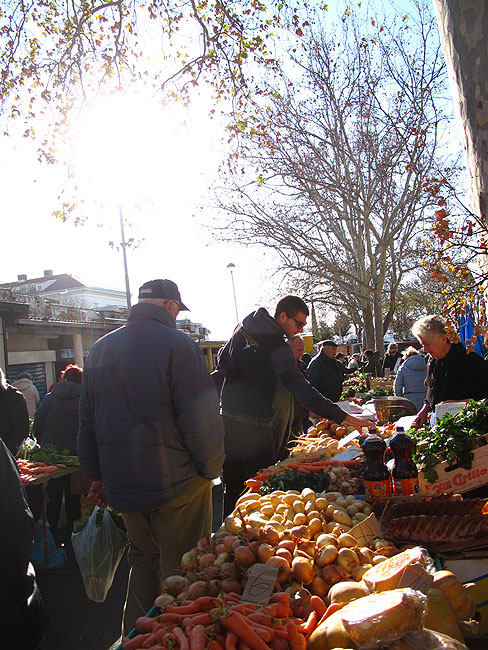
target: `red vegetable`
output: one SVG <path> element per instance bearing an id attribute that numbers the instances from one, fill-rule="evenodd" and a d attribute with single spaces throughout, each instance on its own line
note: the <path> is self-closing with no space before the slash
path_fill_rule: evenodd
<path id="1" fill-rule="evenodd" d="M 203 625 L 197 625 L 190 631 L 190 650 L 204 650 L 206 644 L 206 640 L 205 629 Z"/>
<path id="2" fill-rule="evenodd" d="M 222 599 L 207 596 L 203 596 L 198 598 L 187 605 L 173 606 L 175 605 L 169 605 L 165 608 L 167 613 L 190 614 L 207 611 L 218 605 L 222 605 Z"/>
<path id="3" fill-rule="evenodd" d="M 187 637 L 183 631 L 180 627 L 174 627 L 172 631 L 180 648 L 180 650 L 189 650 L 189 641 Z"/>
<path id="4" fill-rule="evenodd" d="M 154 627 L 158 624 L 158 620 L 156 618 L 152 618 L 144 616 L 141 616 L 136 620 L 135 625 L 135 629 L 139 632 L 145 633 L 153 631 Z"/>
<path id="5" fill-rule="evenodd" d="M 137 650 L 141 648 L 144 641 L 152 635 L 151 632 L 147 634 L 140 634 L 127 641 L 128 642 L 123 643 L 122 648 L 124 650 Z"/>

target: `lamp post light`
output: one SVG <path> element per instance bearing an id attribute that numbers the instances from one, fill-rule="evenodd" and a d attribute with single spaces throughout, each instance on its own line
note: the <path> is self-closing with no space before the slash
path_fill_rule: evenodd
<path id="1" fill-rule="evenodd" d="M 239 321 L 239 319 L 237 305 L 236 295 L 234 282 L 233 271 L 235 267 L 234 263 L 229 263 L 226 267 L 230 270 L 231 278 L 233 293 L 235 309 L 237 324 Z"/>
<path id="2" fill-rule="evenodd" d="M 129 313 L 131 307 L 131 297 L 129 280 L 127 260 L 126 249 L 125 235 L 124 231 L 123 212 L 122 205 L 119 205 L 120 226 L 121 230 L 121 240 L 122 247 L 124 268 L 125 280 L 126 292 L 127 308 Z"/>

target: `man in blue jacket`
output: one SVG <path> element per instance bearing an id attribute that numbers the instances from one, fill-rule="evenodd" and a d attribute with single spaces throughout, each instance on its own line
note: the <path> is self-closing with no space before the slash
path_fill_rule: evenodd
<path id="1" fill-rule="evenodd" d="M 186 310 L 176 284 L 169 280 L 154 280 L 143 284 L 139 291 L 139 301 L 130 311 L 127 324 L 97 341 L 91 349 L 85 364 L 80 403 L 80 427 L 78 435 L 78 453 L 83 469 L 94 481 L 89 495 L 101 506 L 108 504 L 121 512 L 130 538 L 129 559 L 130 572 L 123 624 L 123 634 L 131 630 L 137 617 L 146 613 L 161 590 L 161 580 L 177 571 L 181 556 L 196 544 L 199 538 L 211 532 L 211 481 L 220 475 L 224 456 L 223 441 L 224 434 L 216 392 L 202 353 L 195 342 L 183 332 L 176 330 L 176 318 L 180 310 Z"/>
<path id="2" fill-rule="evenodd" d="M 224 498 L 224 515 L 229 514 L 244 486 L 244 481 L 254 475 L 258 470 L 275 462 L 283 440 L 290 428 L 293 418 L 293 397 L 310 411 L 339 423 L 349 424 L 355 427 L 366 427 L 370 424 L 368 420 L 347 414 L 313 388 L 297 367 L 293 353 L 285 341 L 294 337 L 304 329 L 310 311 L 300 297 L 288 295 L 279 301 L 273 318 L 264 307 L 247 316 L 236 328 L 231 338 L 221 352 L 216 373 L 224 377 L 221 395 L 222 413 L 226 432 L 224 474 L 225 491 Z"/>

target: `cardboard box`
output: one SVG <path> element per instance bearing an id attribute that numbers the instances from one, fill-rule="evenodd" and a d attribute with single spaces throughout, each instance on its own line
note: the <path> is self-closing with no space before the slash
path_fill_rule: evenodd
<path id="1" fill-rule="evenodd" d="M 469 590 L 469 594 L 476 604 L 477 611 L 480 617 L 479 626 L 479 633 L 475 636 L 483 636 L 488 634 L 488 558 L 480 558 L 476 559 L 465 559 L 444 561 L 444 565 L 446 569 L 454 573 L 463 584 L 470 583 L 475 583 Z"/>
<path id="2" fill-rule="evenodd" d="M 419 489 L 420 493 L 437 495 L 443 493 L 463 493 L 472 490 L 488 483 L 488 445 L 486 440 L 487 436 L 484 436 L 482 441 L 485 444 L 473 450 L 474 456 L 471 469 L 467 469 L 460 467 L 456 464 L 450 465 L 446 462 L 442 462 L 435 467 L 439 477 L 437 483 L 430 483 L 425 480 L 423 472 L 419 472 Z"/>

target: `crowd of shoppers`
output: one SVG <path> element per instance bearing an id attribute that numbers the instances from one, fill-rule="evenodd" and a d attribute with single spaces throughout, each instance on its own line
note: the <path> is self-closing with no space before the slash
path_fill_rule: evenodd
<path id="1" fill-rule="evenodd" d="M 83 368 L 69 365 L 34 413 L 34 432 L 38 441 L 78 455 L 83 469 L 92 480 L 88 496 L 101 507 L 112 506 L 122 513 L 130 541 L 128 557 L 130 572 L 121 632 L 127 634 L 138 616 L 145 615 L 160 592 L 162 580 L 177 568 L 180 557 L 211 529 L 211 482 L 224 474 L 224 516 L 232 510 L 246 480 L 262 467 L 276 462 L 292 434 L 298 434 L 311 414 L 359 428 L 369 425 L 368 419 L 347 414 L 338 404 L 345 376 L 359 370 L 374 376 L 395 375 L 394 393 L 413 401 L 419 412 L 414 426 L 422 426 L 433 408 L 442 401 L 488 398 L 488 363 L 448 338 L 443 318 L 432 315 L 418 321 L 413 328 L 428 361 L 412 346 L 400 353 L 396 344 L 390 344 L 382 360 L 379 353 L 369 349 L 348 359 L 331 339 L 319 343 L 316 355 L 305 362 L 304 343 L 300 335 L 307 323 L 309 309 L 300 297 L 288 295 L 278 301 L 273 316 L 263 306 L 243 319 L 220 352 L 213 377 L 197 344 L 175 327 L 179 311 L 187 309 L 174 281 L 159 279 L 144 283 L 126 324 L 93 344 Z M 0 438 L 0 466 L 11 504 L 4 497 L 0 505 L 22 523 L 16 580 L 18 599 L 11 602 L 15 616 L 25 617 L 35 586 L 27 561 L 33 533 L 32 520 L 18 476 L 10 452 L 15 453 L 29 430 L 28 377 L 21 377 L 23 393 L 8 384 L 0 370 Z M 70 526 L 76 515 L 68 480 L 49 481 L 48 520 L 53 532 L 58 526 L 63 492 Z M 39 598 L 36 628 L 29 650 L 37 645 L 47 621 Z"/>

